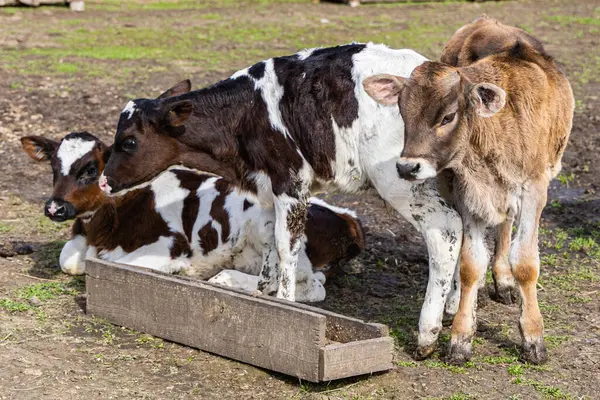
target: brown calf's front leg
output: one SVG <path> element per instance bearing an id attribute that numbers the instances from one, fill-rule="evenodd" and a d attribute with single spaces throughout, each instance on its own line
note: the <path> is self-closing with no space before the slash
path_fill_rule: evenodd
<path id="1" fill-rule="evenodd" d="M 519 323 L 522 341 L 522 349 L 521 360 L 537 364 L 545 362 L 547 358 L 543 335 L 543 321 L 537 301 L 537 283 L 540 263 L 538 245 L 538 230 L 541 213 L 547 199 L 547 189 L 548 183 L 545 178 L 540 181 L 533 182 L 523 189 L 519 225 L 511 251 L 509 259 L 513 274 L 518 284 L 521 296 L 521 312 Z"/>
<path id="2" fill-rule="evenodd" d="M 461 289 L 459 307 L 452 325 L 450 346 L 447 359 L 450 364 L 461 364 L 471 359 L 472 349 L 472 341 L 476 328 L 476 311 L 479 282 L 485 274 L 489 259 L 485 243 L 485 225 L 479 221 L 474 221 L 470 216 L 463 217 L 464 234 L 461 251 L 460 272 Z"/>
<path id="3" fill-rule="evenodd" d="M 518 296 L 515 280 L 510 265 L 509 260 L 510 248 L 512 232 L 513 218 L 508 218 L 505 222 L 499 225 L 496 229 L 495 249 L 492 269 L 495 289 L 494 300 L 507 305 L 516 303 Z"/>

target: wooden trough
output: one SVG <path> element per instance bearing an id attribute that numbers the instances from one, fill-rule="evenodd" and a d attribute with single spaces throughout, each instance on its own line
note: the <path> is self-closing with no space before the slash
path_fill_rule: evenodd
<path id="1" fill-rule="evenodd" d="M 321 382 L 392 369 L 393 338 L 389 337 L 387 326 L 365 322 L 316 308 L 265 296 L 253 297 L 242 292 L 183 277 L 162 274 L 144 268 L 112 263 L 95 259 L 86 261 L 87 313 L 103 318 L 114 324 L 130 328 L 172 341 L 312 382 Z"/>

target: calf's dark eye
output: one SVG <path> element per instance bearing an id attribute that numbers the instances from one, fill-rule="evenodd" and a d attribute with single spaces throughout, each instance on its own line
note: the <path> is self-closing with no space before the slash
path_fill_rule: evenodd
<path id="1" fill-rule="evenodd" d="M 454 120 L 456 113 L 452 113 L 445 116 L 440 124 L 440 126 L 442 126 L 446 125 L 450 123 Z"/>
<path id="2" fill-rule="evenodd" d="M 137 143 L 135 139 L 133 138 L 127 138 L 121 142 L 121 148 L 125 151 L 133 151 L 137 147 Z"/>

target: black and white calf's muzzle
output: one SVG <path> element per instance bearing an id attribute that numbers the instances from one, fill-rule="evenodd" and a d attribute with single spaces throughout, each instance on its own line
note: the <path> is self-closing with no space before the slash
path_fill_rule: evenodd
<path id="1" fill-rule="evenodd" d="M 69 202 L 65 201 L 61 199 L 49 199 L 46 203 L 44 208 L 44 212 L 47 217 L 56 222 L 60 222 L 75 218 L 76 214 L 75 207 Z"/>
<path id="2" fill-rule="evenodd" d="M 396 164 L 397 171 L 400 178 L 409 181 L 422 181 L 426 179 L 434 177 L 437 175 L 437 171 L 434 165 L 426 159 L 420 158 L 415 158 L 401 157 Z"/>

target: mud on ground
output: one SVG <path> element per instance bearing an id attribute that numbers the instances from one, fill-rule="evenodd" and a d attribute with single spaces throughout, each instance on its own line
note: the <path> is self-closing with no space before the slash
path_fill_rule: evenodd
<path id="1" fill-rule="evenodd" d="M 307 1 L 161 1 L 86 1 L 87 11 L 76 15 L 61 7 L 23 8 L 0 8 L 0 236 L 0 399 L 212 398 L 449 399 L 600 399 L 600 241 L 598 179 L 599 174 L 600 82 L 600 8 L 598 2 L 581 0 L 518 1 L 362 6 L 357 8 Z M 361 256 L 357 266 L 327 283 L 328 297 L 321 307 L 359 318 L 389 324 L 397 343 L 395 372 L 319 385 L 309 384 L 115 326 L 82 313 L 83 280 L 62 275 L 57 266 L 58 251 L 68 236 L 68 224 L 54 224 L 42 216 L 41 208 L 51 189 L 50 166 L 33 162 L 20 151 L 18 138 L 30 134 L 58 138 L 72 130 L 89 130 L 110 142 L 121 108 L 131 98 L 156 95 L 180 79 L 191 78 L 195 88 L 228 76 L 234 71 L 270 56 L 292 53 L 302 48 L 371 40 L 399 48 L 409 47 L 435 59 L 454 30 L 483 12 L 510 24 L 526 29 L 544 41 L 549 52 L 561 62 L 575 89 L 577 108 L 572 135 L 564 160 L 564 171 L 553 184 L 542 222 L 540 244 L 542 259 L 539 298 L 545 320 L 550 362 L 540 368 L 517 362 L 518 330 L 518 307 L 489 302 L 480 312 L 474 360 L 463 367 L 451 367 L 443 363 L 443 345 L 448 339 L 448 328 L 442 332 L 441 351 L 425 362 L 412 362 L 417 322 L 427 278 L 427 254 L 422 240 L 413 228 L 390 212 L 377 198 L 330 195 L 327 200 L 356 209 L 368 230 L 368 250 Z"/>

